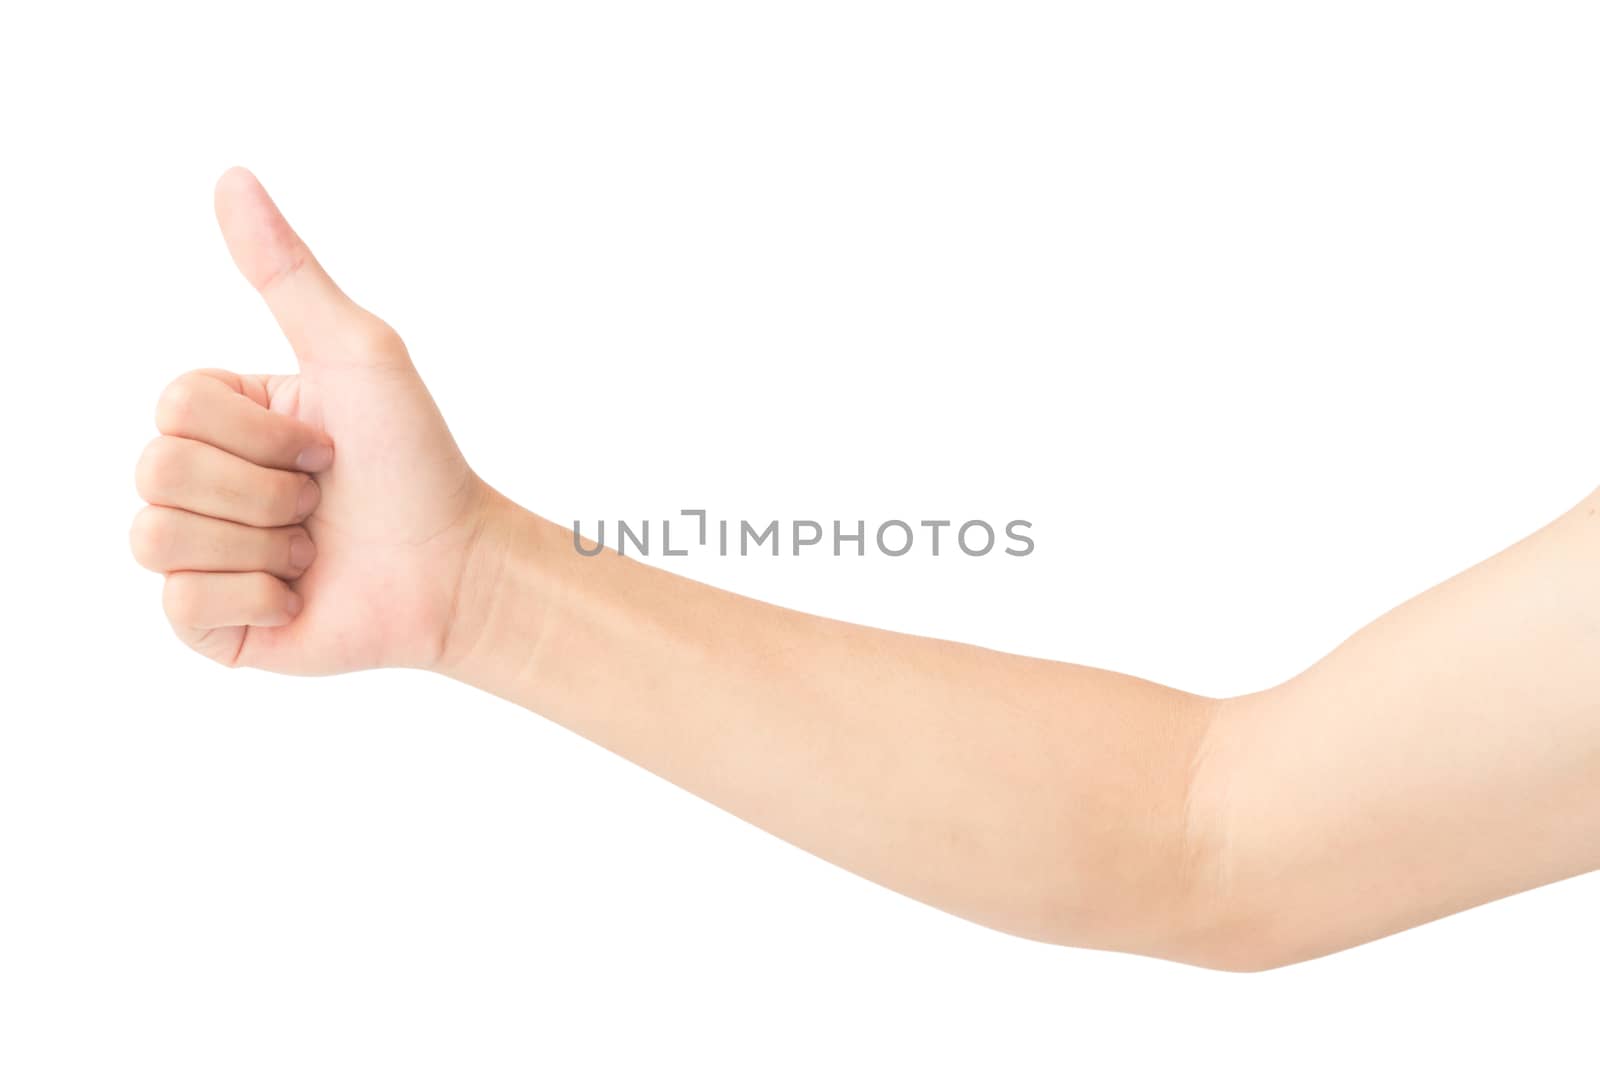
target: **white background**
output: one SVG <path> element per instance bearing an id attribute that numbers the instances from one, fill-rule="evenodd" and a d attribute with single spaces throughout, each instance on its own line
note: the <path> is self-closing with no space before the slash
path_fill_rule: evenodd
<path id="1" fill-rule="evenodd" d="M 1600 881 L 1579 878 L 1317 962 L 1250 977 L 1022 942 L 911 903 L 811 858 L 519 709 L 433 677 L 393 671 L 314 681 L 221 670 L 180 647 L 159 616 L 158 583 L 127 556 L 133 469 L 161 385 L 193 365 L 283 371 L 291 359 L 214 234 L 209 189 L 226 165 L 251 165 L 349 292 L 397 324 L 472 462 L 497 487 L 552 518 L 654 517 L 688 506 L 745 518 L 1029 518 L 1039 545 L 1030 558 L 671 560 L 692 576 L 810 611 L 1127 671 L 1216 696 L 1264 687 L 1295 673 L 1376 614 L 1544 524 L 1599 483 L 1600 17 L 1582 3 L 1123 3 L 769 4 L 294 5 L 9 4 L 0 18 L 0 353 L 5 359 L 5 689 L 0 729 L 0 1060 L 8 1064 L 464 1064 L 638 1062 L 1594 1062 Z"/>

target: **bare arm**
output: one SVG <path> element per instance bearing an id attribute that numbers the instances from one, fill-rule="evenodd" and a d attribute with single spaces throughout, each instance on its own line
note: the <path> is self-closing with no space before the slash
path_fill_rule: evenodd
<path id="1" fill-rule="evenodd" d="M 1061 943 L 1144 953 L 1245 970 L 1316 956 L 1600 865 L 1600 521 L 1592 499 L 1532 537 L 1381 618 L 1304 674 L 1267 692 L 1216 702 L 1118 674 L 835 622 L 744 599 L 607 553 L 589 559 L 573 551 L 570 533 L 501 501 L 470 585 L 477 588 L 448 674 L 533 709 L 798 845 L 889 887 L 1002 930 Z"/>
<path id="2" fill-rule="evenodd" d="M 217 213 L 235 263 L 266 299 L 301 364 L 290 377 L 193 372 L 168 387 L 136 478 L 148 506 L 132 530 L 136 558 L 165 576 L 165 612 L 183 640 L 218 662 L 307 675 L 394 665 L 436 670 L 526 706 L 822 857 L 938 907 L 1022 936 L 1241 969 L 1275 966 L 1364 941 L 1471 905 L 1600 866 L 1600 526 L 1595 496 L 1522 543 L 1384 616 L 1301 676 L 1268 691 L 1219 702 L 1113 673 L 835 622 L 748 600 L 604 552 L 592 558 L 574 552 L 570 532 L 524 511 L 483 484 L 465 462 L 396 334 L 336 288 L 252 177 L 235 170 L 218 184 Z"/>

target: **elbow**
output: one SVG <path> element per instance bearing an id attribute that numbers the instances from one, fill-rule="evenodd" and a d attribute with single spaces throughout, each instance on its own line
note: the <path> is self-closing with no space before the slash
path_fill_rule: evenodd
<path id="1" fill-rule="evenodd" d="M 1233 882 L 1222 883 L 1205 867 L 1176 864 L 1106 885 L 1085 896 L 1081 884 L 1061 886 L 1011 910 L 1008 921 L 986 923 L 1012 933 L 1064 947 L 1089 948 L 1148 956 L 1210 970 L 1238 973 L 1256 973 L 1284 968 L 1322 956 L 1340 947 L 1311 915 L 1296 914 L 1300 909 L 1284 898 Z"/>
<path id="2" fill-rule="evenodd" d="M 1089 896 L 1077 895 L 1078 914 L 1052 916 L 1046 939 L 1057 944 L 1103 948 L 1160 958 L 1205 969 L 1237 973 L 1255 973 L 1282 969 L 1320 957 L 1364 939 L 1321 894 L 1311 892 L 1271 864 L 1260 863 L 1257 848 L 1229 817 L 1226 809 L 1192 790 L 1184 811 L 1185 828 L 1164 845 L 1145 852 L 1146 862 L 1124 868 Z"/>
<path id="3" fill-rule="evenodd" d="M 1202 968 L 1235 973 L 1256 973 L 1276 970 L 1314 959 L 1340 947 L 1336 930 L 1309 897 L 1286 883 L 1280 865 L 1262 862 L 1265 845 L 1241 816 L 1239 785 L 1250 762 L 1238 745 L 1238 725 L 1252 705 L 1237 699 L 1209 702 L 1204 727 L 1187 764 L 1177 849 L 1168 853 L 1178 917 L 1159 956 Z"/>
<path id="4" fill-rule="evenodd" d="M 1175 961 L 1211 970 L 1235 973 L 1256 973 L 1277 970 L 1313 959 L 1326 954 L 1294 943 L 1274 934 L 1277 924 L 1271 914 L 1249 915 L 1236 912 L 1199 925 L 1171 946 L 1172 951 L 1162 954 Z"/>
<path id="5" fill-rule="evenodd" d="M 1232 727 L 1240 705 L 1231 701 L 1205 701 L 1182 745 L 1126 796 L 1095 847 L 1035 856 L 1038 866 L 1026 881 L 1036 888 L 1010 912 L 1022 922 L 992 923 L 1049 943 L 1138 954 L 1223 972 L 1252 973 L 1276 970 L 1314 959 L 1360 940 L 1359 932 L 1340 919 L 1324 895 L 1310 891 L 1278 863 L 1265 862 L 1267 845 L 1240 815 L 1238 793 L 1241 763 Z"/>
<path id="6" fill-rule="evenodd" d="M 1151 923 L 1161 931 L 1155 941 L 1130 947 L 1132 951 L 1208 970 L 1236 973 L 1256 973 L 1277 970 L 1317 958 L 1335 949 L 1316 936 L 1309 918 L 1287 914 L 1284 907 L 1268 898 L 1217 894 L 1209 883 L 1186 885 L 1174 907 L 1175 918 Z"/>
<path id="7" fill-rule="evenodd" d="M 1347 938 L 1351 932 L 1316 902 L 1277 877 L 1244 876 L 1237 856 L 1220 859 L 1216 852 L 1199 859 L 1192 855 L 1184 865 L 1174 909 L 1177 919 L 1165 926 L 1165 938 L 1152 955 L 1211 970 L 1239 973 L 1255 973 L 1276 970 L 1313 960 L 1356 942 Z"/>
<path id="8" fill-rule="evenodd" d="M 1221 898 L 1206 885 L 1185 885 L 1163 896 L 1161 904 L 1149 901 L 1114 918 L 1108 929 L 1103 923 L 1101 937 L 1086 939 L 1082 923 L 1048 930 L 1042 940 L 1065 946 L 1100 948 L 1163 959 L 1208 970 L 1236 973 L 1257 973 L 1281 969 L 1317 958 L 1342 947 L 1315 936 L 1314 923 L 1288 913 L 1268 899 Z"/>

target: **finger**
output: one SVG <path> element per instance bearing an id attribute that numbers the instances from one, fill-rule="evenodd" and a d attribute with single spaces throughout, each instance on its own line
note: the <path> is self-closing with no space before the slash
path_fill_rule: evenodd
<path id="1" fill-rule="evenodd" d="M 240 380 L 221 372 L 196 371 L 182 375 L 166 387 L 157 402 L 156 423 L 160 433 L 204 442 L 264 467 L 317 472 L 330 466 L 333 456 L 332 439 L 323 431 L 281 413 L 270 411 L 244 394 L 234 383 Z"/>
<path id="2" fill-rule="evenodd" d="M 338 328 L 340 321 L 361 312 L 333 282 L 283 216 L 258 180 L 247 170 L 235 166 L 220 177 L 215 190 L 215 213 L 231 256 L 246 280 L 262 295 L 283 332 L 302 360 L 317 347 L 318 332 Z"/>
<path id="3" fill-rule="evenodd" d="M 265 573 L 208 573 L 181 571 L 168 575 L 163 592 L 163 607 L 170 621 L 180 633 L 201 632 L 228 626 L 257 626 L 272 627 L 286 625 L 300 612 L 301 598 L 280 579 Z"/>
<path id="4" fill-rule="evenodd" d="M 286 580 L 300 577 L 315 557 L 315 545 L 302 527 L 257 528 L 167 507 L 150 506 L 137 513 L 129 537 L 135 559 L 148 570 L 164 573 L 179 571 L 226 572 L 264 571 Z"/>
<path id="5" fill-rule="evenodd" d="M 320 489 L 309 475 L 262 467 L 210 445 L 180 437 L 162 435 L 149 443 L 136 466 L 136 484 L 140 495 L 146 502 L 258 527 L 289 526 L 300 522 L 314 510 L 320 499 Z"/>

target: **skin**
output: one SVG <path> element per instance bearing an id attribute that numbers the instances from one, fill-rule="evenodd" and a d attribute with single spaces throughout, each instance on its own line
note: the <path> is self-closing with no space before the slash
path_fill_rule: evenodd
<path id="1" fill-rule="evenodd" d="M 131 540 L 138 562 L 165 575 L 164 610 L 181 639 L 218 663 L 303 675 L 399 666 L 436 671 L 530 708 L 809 851 L 898 891 L 998 929 L 1056 943 L 1147 954 L 1220 969 L 1257 970 L 1311 958 L 1600 865 L 1600 491 L 1513 547 L 1388 613 L 1301 675 L 1269 690 L 1218 701 L 1111 672 L 857 626 L 782 609 L 689 581 L 606 551 L 591 559 L 574 551 L 570 531 L 520 508 L 480 481 L 462 456 L 396 333 L 335 287 L 250 173 L 233 169 L 216 186 L 216 215 L 235 264 L 266 300 L 300 362 L 297 376 L 243 376 L 211 369 L 183 375 L 160 395 L 156 437 L 138 461 L 136 483 L 149 506 L 136 517 Z"/>

